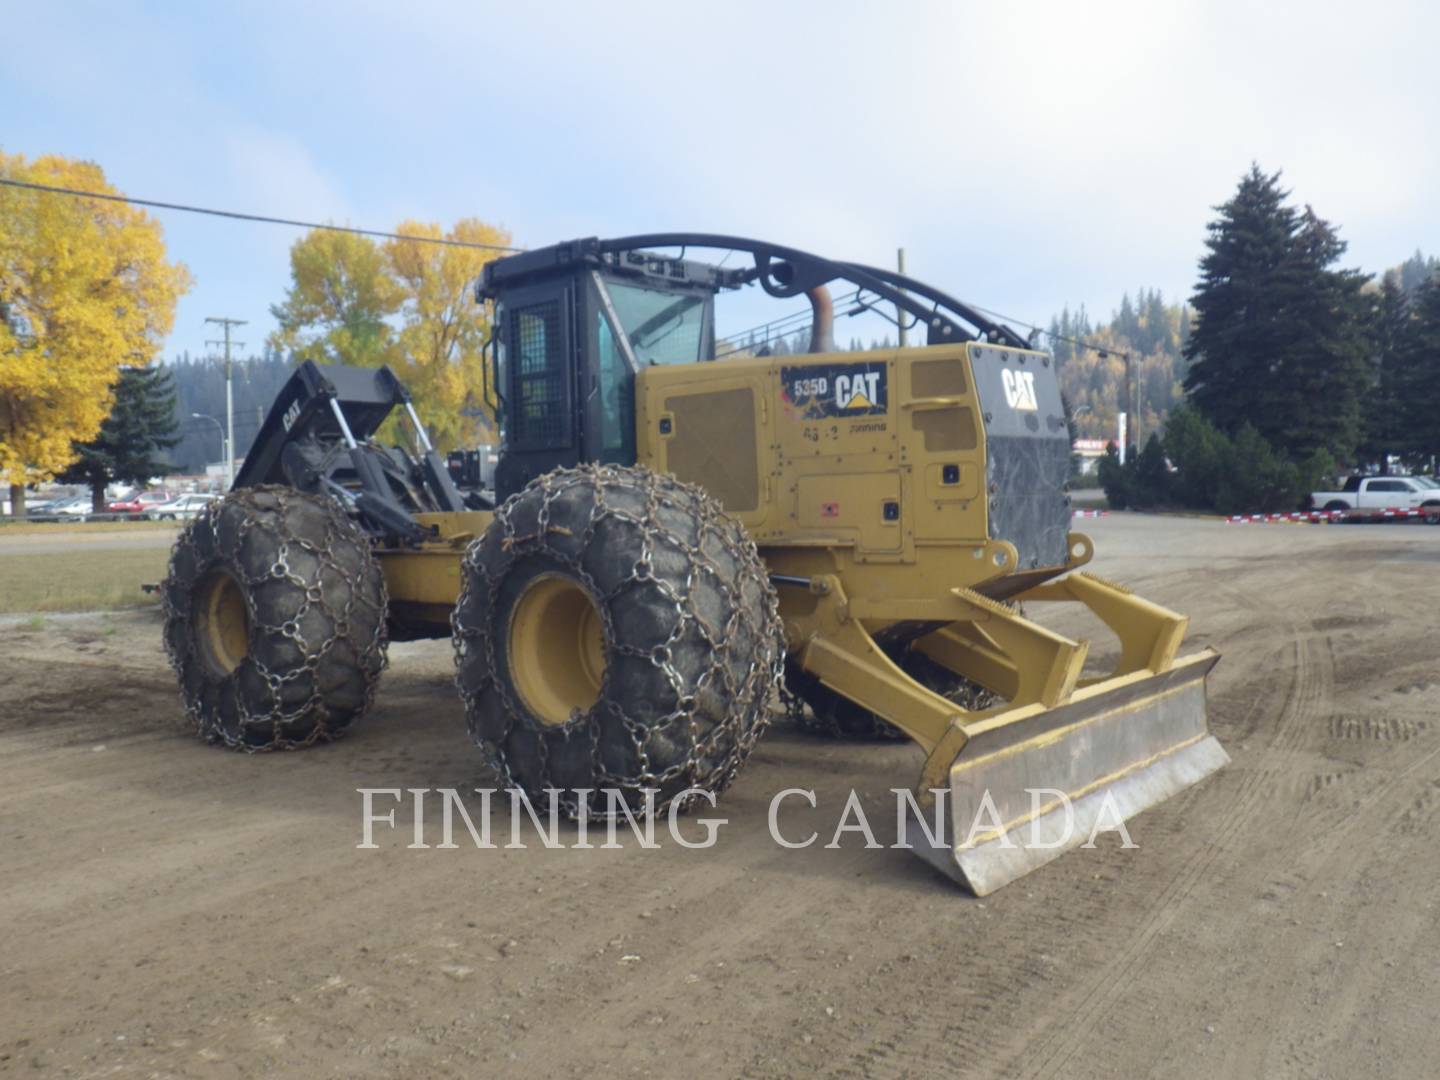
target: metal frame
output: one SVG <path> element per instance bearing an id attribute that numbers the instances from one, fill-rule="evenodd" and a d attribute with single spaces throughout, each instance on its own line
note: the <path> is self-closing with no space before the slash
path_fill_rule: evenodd
<path id="1" fill-rule="evenodd" d="M 926 324 L 931 345 L 983 339 L 991 343 L 1028 349 L 1027 341 L 1010 328 L 940 290 L 897 272 L 829 258 L 771 242 L 719 234 L 676 232 L 635 235 L 607 240 L 589 237 L 489 262 L 477 287 L 478 299 L 491 299 L 524 281 L 553 276 L 568 266 L 581 265 L 643 275 L 650 265 L 665 265 L 669 280 L 681 280 L 714 290 L 737 288 L 756 281 L 771 297 L 793 298 L 817 286 L 843 280 L 869 291 Z M 753 267 L 728 270 L 686 260 L 684 254 L 691 248 L 748 252 L 753 258 Z M 681 248 L 681 256 L 673 258 L 652 253 L 655 248 Z"/>

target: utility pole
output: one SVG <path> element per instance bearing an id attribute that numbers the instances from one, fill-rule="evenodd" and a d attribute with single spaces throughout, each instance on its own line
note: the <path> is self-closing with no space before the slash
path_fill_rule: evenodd
<path id="1" fill-rule="evenodd" d="M 224 353 L 226 389 L 227 473 L 227 488 L 233 488 L 235 477 L 235 456 L 231 344 L 243 346 L 243 342 L 231 342 L 231 327 L 246 325 L 246 321 L 222 317 L 206 317 L 205 322 L 220 325 L 223 329 L 223 341 L 206 341 L 207 345 L 223 345 Z"/>
<path id="2" fill-rule="evenodd" d="M 1137 447 L 1137 454 L 1140 444 L 1140 417 L 1135 411 L 1135 399 L 1133 377 L 1133 354 L 1129 350 L 1124 354 L 1125 362 L 1125 388 L 1126 410 L 1129 420 L 1130 433 L 1127 437 L 1130 442 Z"/>
<path id="3" fill-rule="evenodd" d="M 906 323 L 907 313 L 897 305 L 898 346 L 903 349 L 907 346 L 907 328 Z M 903 277 L 905 273 L 905 249 L 902 247 L 897 249 L 897 270 Z"/>

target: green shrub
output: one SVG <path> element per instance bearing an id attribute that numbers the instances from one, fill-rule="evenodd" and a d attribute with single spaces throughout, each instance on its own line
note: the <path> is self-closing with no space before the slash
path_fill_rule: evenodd
<path id="1" fill-rule="evenodd" d="M 1248 423 L 1230 438 L 1193 410 L 1182 407 L 1172 412 L 1167 424 L 1163 449 L 1176 469 L 1170 484 L 1173 500 L 1186 507 L 1212 510 L 1225 513 L 1286 511 L 1300 507 L 1314 484 L 1334 467 L 1334 460 L 1325 450 L 1317 451 L 1299 465 L 1282 456 Z"/>
<path id="2" fill-rule="evenodd" d="M 1130 470 L 1128 465 L 1121 465 L 1115 444 L 1113 442 L 1107 445 L 1104 455 L 1098 463 L 1097 474 L 1100 485 L 1105 494 L 1108 506 L 1112 509 L 1119 510 L 1127 509 L 1130 504 Z"/>
<path id="3" fill-rule="evenodd" d="M 1166 454 L 1177 469 L 1172 479 L 1172 495 L 1179 505 L 1195 509 L 1209 509 L 1213 507 L 1214 494 L 1226 469 L 1230 447 L 1227 439 L 1206 420 L 1193 410 L 1182 406 L 1172 411 L 1166 423 L 1164 442 Z"/>
<path id="4" fill-rule="evenodd" d="M 1143 509 L 1172 504 L 1171 485 L 1171 476 L 1161 440 L 1157 434 L 1152 433 L 1140 453 L 1133 458 L 1133 470 L 1129 482 L 1130 503 L 1134 508 Z"/>

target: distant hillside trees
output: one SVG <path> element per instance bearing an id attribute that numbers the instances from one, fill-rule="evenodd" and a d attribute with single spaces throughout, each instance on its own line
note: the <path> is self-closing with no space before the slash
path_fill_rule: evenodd
<path id="1" fill-rule="evenodd" d="M 1400 290 L 1408 296 L 1412 296 L 1420 287 L 1440 274 L 1440 258 L 1426 256 L 1417 249 L 1413 255 L 1397 266 L 1386 272 L 1385 277 L 1392 278 Z"/>
<path id="2" fill-rule="evenodd" d="M 1157 431 L 1183 396 L 1181 384 L 1184 374 L 1183 348 L 1188 334 L 1189 314 L 1185 306 L 1166 303 L 1160 291 L 1141 288 L 1133 299 L 1124 294 L 1119 308 L 1107 323 L 1093 323 L 1083 307 L 1073 314 L 1068 308 L 1051 320 L 1044 342 L 1056 357 L 1062 392 L 1069 404 L 1075 429 L 1080 438 L 1116 438 L 1118 414 L 1125 409 L 1126 354 L 1131 356 L 1132 393 L 1130 430 L 1132 442 L 1138 442 L 1145 433 Z"/>
<path id="3" fill-rule="evenodd" d="M 202 474 L 207 464 L 216 464 L 224 460 L 220 429 L 225 425 L 225 373 L 223 363 L 209 358 L 194 358 L 186 354 L 165 364 L 174 384 L 178 442 L 167 452 L 167 458 L 181 473 Z M 236 459 L 244 458 L 272 401 L 295 367 L 292 361 L 278 352 L 269 352 L 262 356 L 235 361 L 232 366 L 234 402 Z"/>

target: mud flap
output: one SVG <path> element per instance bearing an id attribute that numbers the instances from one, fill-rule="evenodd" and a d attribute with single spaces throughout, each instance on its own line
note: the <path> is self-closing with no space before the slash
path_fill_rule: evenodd
<path id="1" fill-rule="evenodd" d="M 949 769 L 949 791 L 942 791 L 944 807 L 940 820 L 922 820 L 911 808 L 907 839 L 914 851 L 981 897 L 1091 840 L 1097 829 L 1104 831 L 1173 796 L 1224 766 L 1231 759 L 1207 729 L 1205 677 L 1219 658 L 1213 650 L 1203 650 L 1157 675 L 1147 671 L 1104 680 L 1076 691 L 1068 702 L 1053 708 L 1027 707 L 967 724 L 968 739 Z"/>

